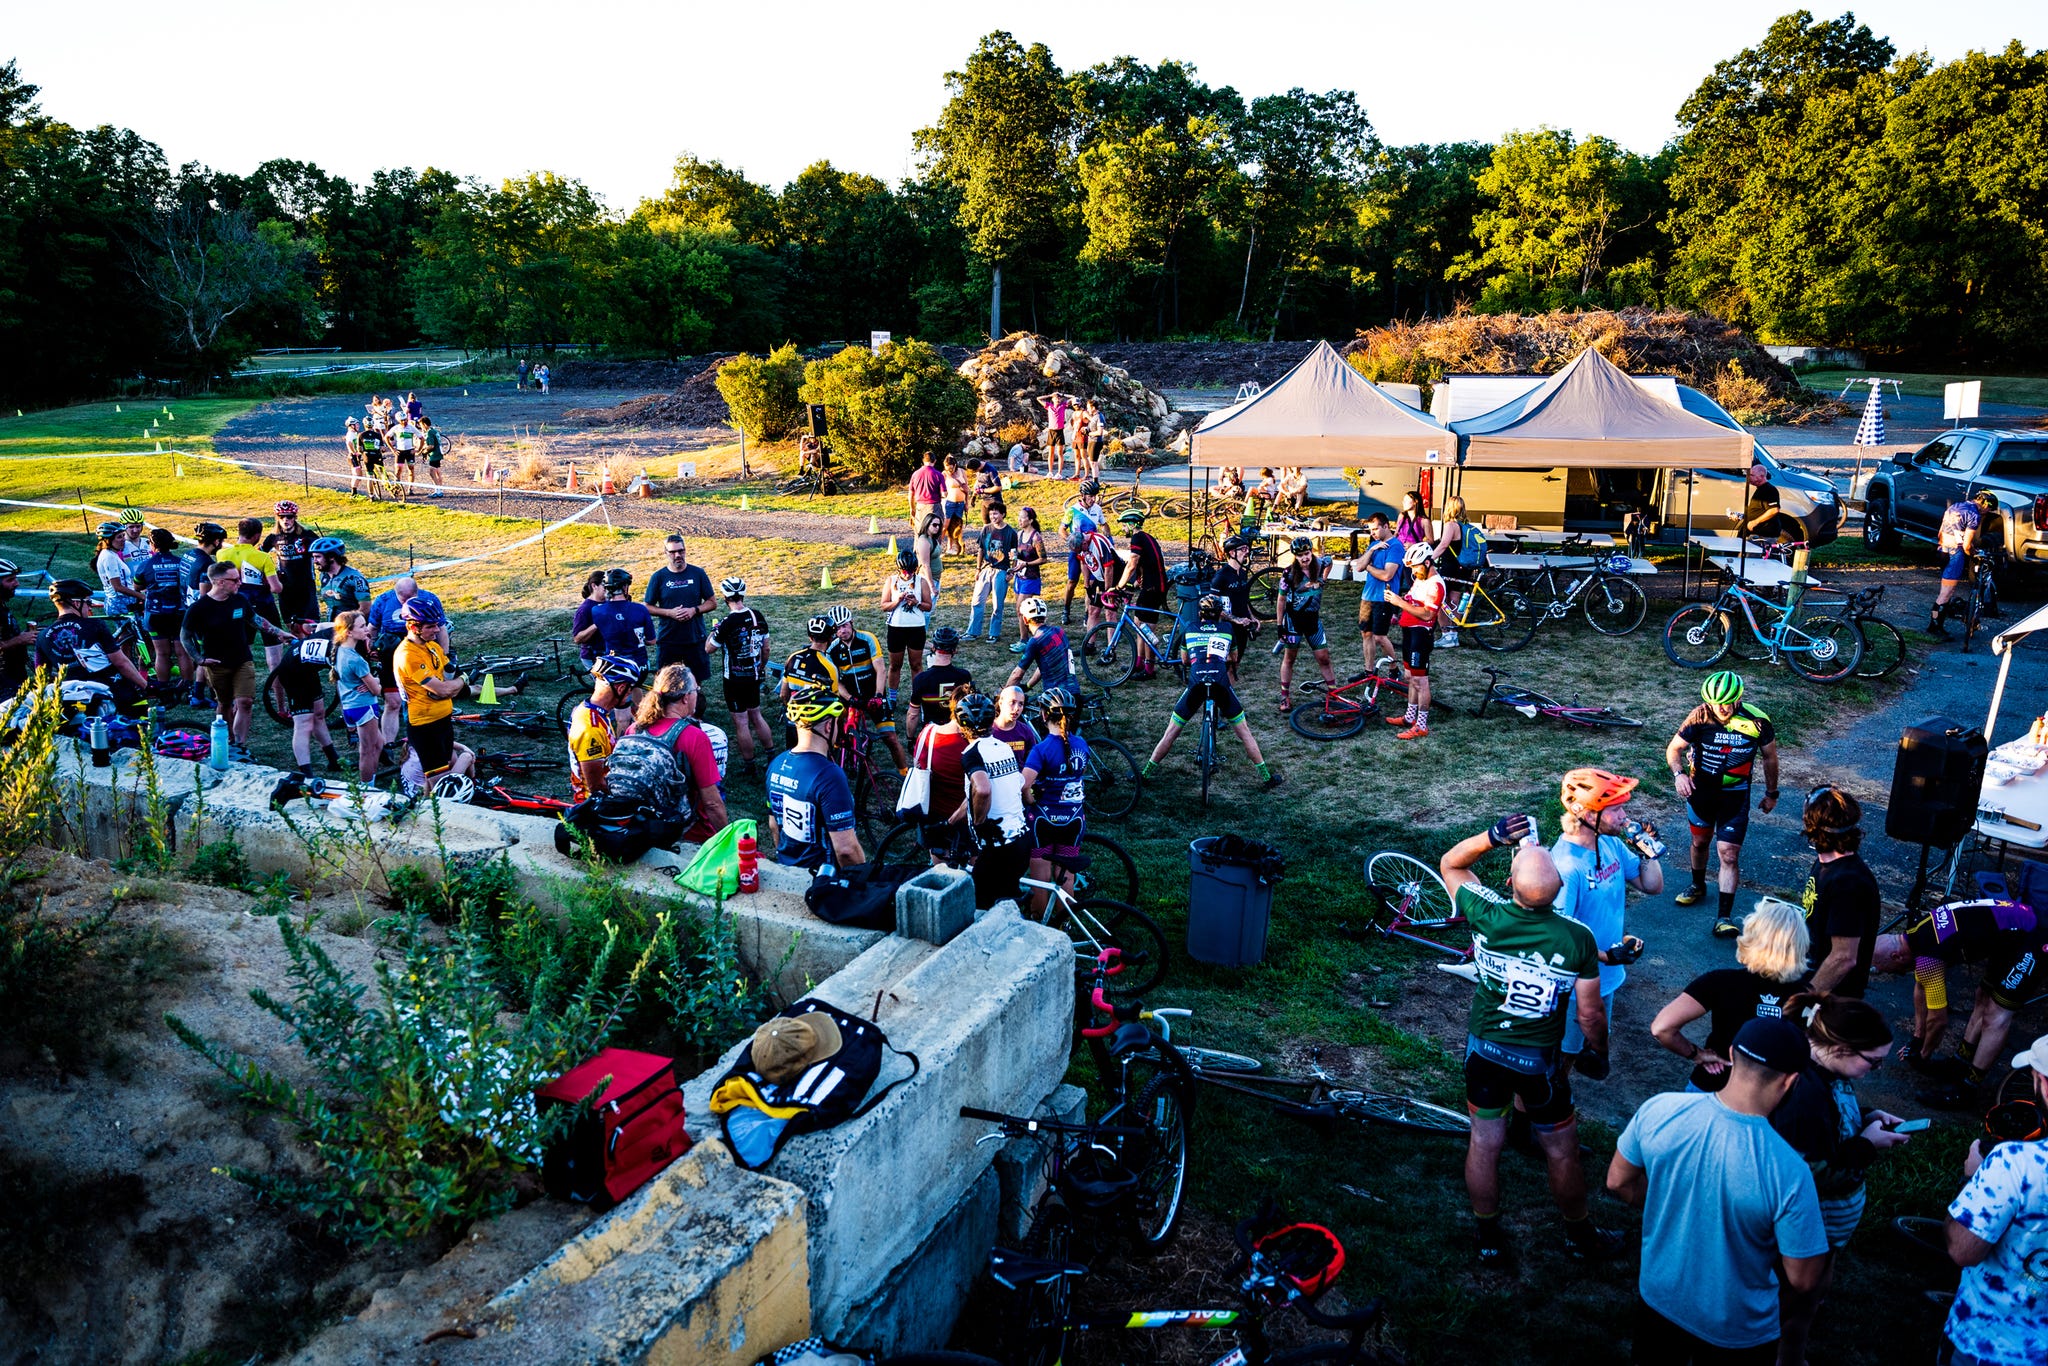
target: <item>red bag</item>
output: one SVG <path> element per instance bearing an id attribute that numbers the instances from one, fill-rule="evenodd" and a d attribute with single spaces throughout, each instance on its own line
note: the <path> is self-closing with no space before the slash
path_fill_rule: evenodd
<path id="1" fill-rule="evenodd" d="M 549 1145 L 543 1155 L 543 1182 L 550 1196 L 611 1207 L 639 1188 L 692 1145 L 684 1129 L 684 1103 L 671 1058 L 621 1049 L 606 1049 L 536 1092 L 543 1115 L 551 1105 L 578 1105 L 609 1076 L 610 1082 L 564 1136 Z"/>

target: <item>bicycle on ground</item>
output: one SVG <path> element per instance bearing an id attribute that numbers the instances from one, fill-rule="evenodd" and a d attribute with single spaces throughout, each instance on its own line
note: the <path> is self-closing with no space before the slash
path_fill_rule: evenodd
<path id="1" fill-rule="evenodd" d="M 1577 702 L 1561 703 L 1536 690 L 1507 681 L 1502 671 L 1487 666 L 1481 670 L 1489 678 L 1489 685 L 1476 714 L 1483 717 L 1489 704 L 1499 702 L 1531 719 L 1546 718 L 1589 729 L 1640 728 L 1644 723 L 1621 714 L 1610 707 L 1585 705 Z"/>
<path id="2" fill-rule="evenodd" d="M 1365 879 L 1374 904 L 1370 926 L 1377 935 L 1425 947 L 1452 958 L 1457 966 L 1469 966 L 1473 954 L 1467 925 L 1437 870 L 1418 859 L 1397 851 L 1380 851 L 1370 856 L 1365 865 Z M 1446 943 L 1418 931 L 1430 931 L 1451 934 L 1452 942 Z"/>
<path id="3" fill-rule="evenodd" d="M 1785 607 L 1732 577 L 1712 604 L 1696 603 L 1678 609 L 1665 624 L 1663 642 L 1668 658 L 1682 667 L 1705 670 L 1726 656 L 1744 626 L 1762 648 L 1764 661 L 1786 665 L 1811 682 L 1834 684 L 1853 675 L 1861 662 L 1865 641 L 1854 623 L 1825 615 L 1804 616 L 1796 622 Z"/>
<path id="4" fill-rule="evenodd" d="M 1308 695 L 1289 712 L 1289 727 L 1305 738 L 1322 741 L 1334 741 L 1358 734 L 1370 720 L 1382 715 L 1378 700 L 1381 689 L 1398 681 L 1388 675 L 1376 672 L 1355 674 L 1346 682 L 1334 686 L 1316 678 L 1303 685 L 1301 690 Z"/>

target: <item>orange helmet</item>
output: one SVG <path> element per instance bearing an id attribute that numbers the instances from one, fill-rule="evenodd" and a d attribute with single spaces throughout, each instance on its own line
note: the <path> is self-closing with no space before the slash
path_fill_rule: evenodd
<path id="1" fill-rule="evenodd" d="M 1560 795 L 1561 803 L 1567 811 L 1581 817 L 1591 816 L 1605 809 L 1625 803 L 1639 783 L 1638 779 L 1624 777 L 1598 768 L 1579 768 L 1567 772 L 1562 779 Z"/>

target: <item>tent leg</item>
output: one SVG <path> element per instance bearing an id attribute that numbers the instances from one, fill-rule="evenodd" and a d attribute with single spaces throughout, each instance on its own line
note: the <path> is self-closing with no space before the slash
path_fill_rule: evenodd
<path id="1" fill-rule="evenodd" d="M 1691 602 L 1692 584 L 1692 564 L 1694 524 L 1694 495 L 1697 478 L 1697 470 L 1688 470 L 1688 492 L 1686 514 L 1686 536 L 1683 560 L 1682 601 Z"/>
<path id="2" fill-rule="evenodd" d="M 1191 559 L 1193 545 L 1192 530 L 1193 520 L 1194 488 L 1192 455 L 1191 455 L 1187 473 L 1187 506 L 1186 529 L 1186 548 Z"/>
<path id="3" fill-rule="evenodd" d="M 1998 717 L 2012 659 L 2013 647 L 2008 647 L 2001 661 L 2000 667 L 1983 732 L 1987 744 L 1991 744 L 1996 721 Z"/>

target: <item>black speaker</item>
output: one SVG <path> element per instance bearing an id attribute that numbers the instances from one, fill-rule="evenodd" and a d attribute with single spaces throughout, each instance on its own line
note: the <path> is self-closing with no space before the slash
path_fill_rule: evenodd
<path id="1" fill-rule="evenodd" d="M 1983 733 L 1935 715 L 1904 729 L 1897 754 L 1885 828 L 1887 836 L 1905 843 L 1950 847 L 1959 842 L 1973 826 L 1989 747 Z"/>
<path id="2" fill-rule="evenodd" d="M 826 434 L 826 412 L 825 405 L 817 403 L 807 404 L 808 434 L 822 439 Z"/>

